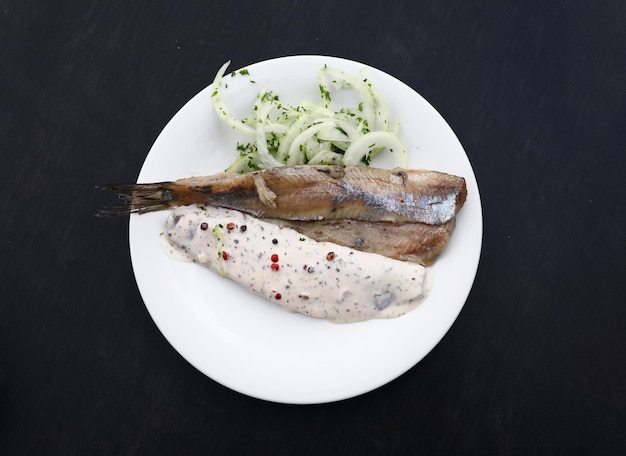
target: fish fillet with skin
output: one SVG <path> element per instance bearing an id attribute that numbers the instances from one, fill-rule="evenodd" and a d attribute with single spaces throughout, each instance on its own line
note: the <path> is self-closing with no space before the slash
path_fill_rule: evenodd
<path id="1" fill-rule="evenodd" d="M 221 173 L 205 177 L 194 177 L 153 184 L 128 184 L 104 186 L 118 192 L 122 199 L 122 204 L 107 211 L 101 211 L 100 215 L 138 214 L 194 204 L 202 204 L 237 210 L 298 231 L 318 241 L 327 241 L 369 252 L 377 253 L 393 258 L 416 262 L 427 265 L 432 263 L 444 248 L 454 228 L 456 215 L 463 205 L 467 194 L 465 180 L 461 177 L 435 171 L 400 169 L 389 170 L 360 166 L 349 167 L 300 165 L 280 167 L 243 174 Z"/>
<path id="2" fill-rule="evenodd" d="M 348 219 L 395 222 L 418 222 L 430 224 L 441 224 L 450 221 L 464 203 L 467 191 L 464 178 L 434 171 L 397 169 L 389 170 L 359 166 L 348 167 L 300 165 L 280 167 L 243 174 L 233 174 L 221 173 L 206 177 L 194 177 L 154 184 L 134 184 L 105 186 L 127 194 L 126 206 L 119 209 L 119 213 L 143 213 L 178 206 L 205 204 L 237 210 L 262 218 L 278 218 L 288 220 Z"/>
<path id="3" fill-rule="evenodd" d="M 455 219 L 440 225 L 430 225 L 423 223 L 406 223 L 374 222 L 354 220 L 291 221 L 276 219 L 266 219 L 282 227 L 288 227 L 302 234 L 321 242 L 330 242 L 352 248 L 361 251 L 381 254 L 391 258 L 417 263 L 427 266 L 432 265 L 445 248 L 455 226 Z"/>

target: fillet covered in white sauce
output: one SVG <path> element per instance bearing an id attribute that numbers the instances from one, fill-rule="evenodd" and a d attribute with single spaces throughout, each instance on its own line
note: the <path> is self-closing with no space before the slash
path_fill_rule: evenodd
<path id="1" fill-rule="evenodd" d="M 355 322 L 379 318 L 398 317 L 415 308 L 428 294 L 430 287 L 428 270 L 419 264 L 391 259 L 377 254 L 363 252 L 328 242 L 318 242 L 297 232 L 234 210 L 207 206 L 193 205 L 174 209 L 167 219 L 165 237 L 171 250 L 236 282 L 253 292 L 291 311 L 339 323 Z"/>

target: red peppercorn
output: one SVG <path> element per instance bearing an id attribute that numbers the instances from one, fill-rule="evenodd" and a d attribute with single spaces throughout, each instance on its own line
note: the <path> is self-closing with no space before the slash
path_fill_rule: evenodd
<path id="1" fill-rule="evenodd" d="M 326 259 L 329 261 L 333 261 L 335 258 L 335 253 L 331 251 L 327 254 Z"/>
<path id="2" fill-rule="evenodd" d="M 229 256 L 229 254 L 225 251 L 223 251 L 222 254 L 222 258 L 225 260 L 227 260 Z"/>
<path id="3" fill-rule="evenodd" d="M 226 227 L 229 231 L 234 229 L 235 227 L 235 223 L 231 222 L 229 222 L 226 226 Z"/>
<path id="4" fill-rule="evenodd" d="M 277 254 L 272 254 L 271 257 L 271 261 L 275 263 L 278 262 L 278 258 L 279 259 Z"/>
<path id="5" fill-rule="evenodd" d="M 202 222 L 200 226 L 201 230 L 207 230 L 208 228 L 208 224 L 206 222 Z"/>
<path id="6" fill-rule="evenodd" d="M 275 299 L 280 300 L 282 297 L 280 293 L 275 293 Z"/>
<path id="7" fill-rule="evenodd" d="M 271 269 L 275 271 L 278 271 L 279 269 L 279 265 L 276 263 L 272 263 L 271 265 Z"/>

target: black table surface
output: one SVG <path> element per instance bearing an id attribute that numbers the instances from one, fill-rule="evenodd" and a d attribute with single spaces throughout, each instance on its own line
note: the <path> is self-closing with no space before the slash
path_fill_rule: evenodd
<path id="1" fill-rule="evenodd" d="M 0 109 L 1 191 L 0 454 L 490 454 L 626 454 L 626 244 L 625 232 L 626 58 L 626 3 L 621 1 L 368 1 L 108 2 L 7 0 L 0 2 Z M 451 125 L 471 159 L 481 192 L 484 221 L 483 249 L 475 282 L 461 314 L 445 337 L 424 359 L 400 377 L 367 394 L 335 403 L 306 406 L 276 404 L 239 394 L 200 373 L 171 347 L 150 317 L 138 291 L 130 261 L 127 218 L 101 220 L 93 215 L 108 199 L 94 184 L 134 181 L 151 146 L 170 118 L 191 98 L 210 83 L 217 68 L 228 59 L 236 69 L 265 59 L 298 54 L 332 55 L 363 62 L 397 77 L 425 97 Z"/>

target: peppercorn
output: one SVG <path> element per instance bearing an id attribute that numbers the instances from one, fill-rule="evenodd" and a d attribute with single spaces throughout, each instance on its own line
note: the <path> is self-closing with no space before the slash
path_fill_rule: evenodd
<path id="1" fill-rule="evenodd" d="M 207 230 L 208 228 L 208 224 L 206 222 L 202 222 L 200 226 L 201 230 Z"/>
<path id="2" fill-rule="evenodd" d="M 271 261 L 274 263 L 278 262 L 278 258 L 279 259 L 277 254 L 272 254 L 271 257 Z"/>
<path id="3" fill-rule="evenodd" d="M 275 263 L 272 263 L 270 267 L 271 267 L 272 270 L 277 271 L 279 270 L 279 264 Z"/>

